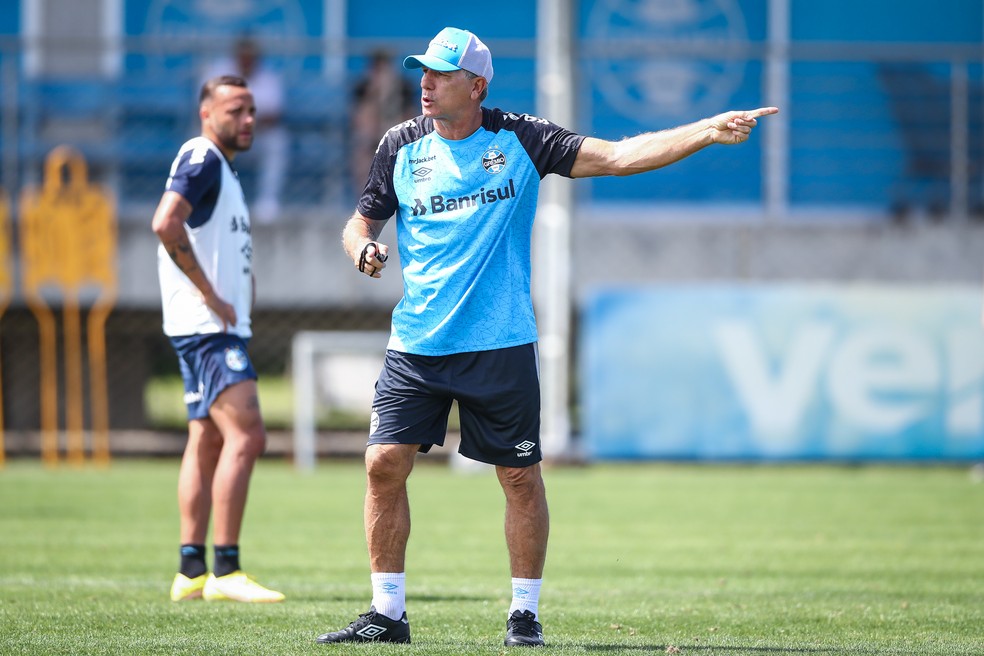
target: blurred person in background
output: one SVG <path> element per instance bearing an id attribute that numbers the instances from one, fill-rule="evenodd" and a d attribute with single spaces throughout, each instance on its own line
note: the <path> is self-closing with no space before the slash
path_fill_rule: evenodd
<path id="1" fill-rule="evenodd" d="M 288 160 L 289 134 L 282 122 L 285 99 L 284 85 L 279 73 L 264 64 L 259 44 L 252 38 L 244 35 L 236 41 L 232 57 L 223 58 L 209 66 L 204 79 L 210 79 L 222 75 L 234 75 L 244 78 L 252 91 L 257 107 L 254 151 L 258 158 L 257 196 L 253 206 L 253 214 L 260 223 L 272 223 L 280 217 L 282 196 Z"/>
<path id="2" fill-rule="evenodd" d="M 162 299 L 163 328 L 177 354 L 184 384 L 189 433 L 179 473 L 178 502 L 180 513 L 180 565 L 171 587 L 171 600 L 180 601 L 203 598 L 208 601 L 280 602 L 285 595 L 262 586 L 240 569 L 239 540 L 252 471 L 267 442 L 257 394 L 257 376 L 246 350 L 252 333 L 250 316 L 255 298 L 250 217 L 233 162 L 237 154 L 252 147 L 256 107 L 245 78 L 224 75 L 207 81 L 201 89 L 199 107 L 202 133 L 182 146 L 172 164 L 163 195 L 153 217 L 152 228 L 159 238 L 158 270 Z M 210 518 L 213 522 L 214 570 L 208 573 L 205 544 Z"/>
<path id="3" fill-rule="evenodd" d="M 444 443 L 451 402 L 457 400 L 461 424 L 461 455 L 494 466 L 505 497 L 505 533 L 512 579 L 512 596 L 506 619 L 506 647 L 544 645 L 538 607 L 549 529 L 548 506 L 541 472 L 540 403 L 536 325 L 530 292 L 531 266 L 550 266 L 550 262 L 531 262 L 531 236 L 540 180 L 550 173 L 572 178 L 637 174 L 669 165 L 714 144 L 739 144 L 748 140 L 757 118 L 779 112 L 774 107 L 728 112 L 690 124 L 613 142 L 582 136 L 538 117 L 482 107 L 494 74 L 490 50 L 470 31 L 446 27 L 431 41 L 425 54 L 406 57 L 404 67 L 422 70 L 420 85 L 422 115 L 387 132 L 375 155 L 363 195 L 343 231 L 343 247 L 358 269 L 372 278 L 381 277 L 390 247 L 377 241 L 387 220 L 395 213 L 405 295 L 393 311 L 391 335 L 374 397 L 366 455 L 367 483 L 364 516 L 371 571 L 372 605 L 345 629 L 317 636 L 318 643 L 381 641 L 410 643 L 410 627 L 406 610 L 405 556 L 411 526 L 407 482 L 417 454 Z M 623 262 L 612 263 L 630 273 L 646 259 L 628 248 Z M 748 183 L 740 169 L 731 178 L 712 182 L 740 187 Z"/>
<path id="4" fill-rule="evenodd" d="M 901 177 L 892 188 L 890 214 L 896 223 L 906 223 L 922 215 L 935 222 L 942 221 L 950 211 L 950 148 L 949 137 L 951 114 L 949 81 L 938 78 L 926 64 L 907 62 L 879 62 L 877 66 L 878 75 L 890 101 L 904 148 L 904 167 Z"/>
<path id="5" fill-rule="evenodd" d="M 351 117 L 351 135 L 352 189 L 359 193 L 366 181 L 375 151 L 383 134 L 391 127 L 413 117 L 417 110 L 417 96 L 415 88 L 396 68 L 392 53 L 379 48 L 370 54 L 369 67 L 364 76 L 354 87 Z"/>

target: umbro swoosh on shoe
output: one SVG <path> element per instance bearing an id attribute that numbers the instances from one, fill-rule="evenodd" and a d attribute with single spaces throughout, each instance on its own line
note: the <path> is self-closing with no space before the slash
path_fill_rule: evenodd
<path id="1" fill-rule="evenodd" d="M 405 611 L 399 620 L 395 620 L 378 613 L 372 605 L 368 611 L 362 614 L 346 628 L 339 631 L 325 633 L 316 637 L 316 642 L 323 644 L 345 642 L 370 642 L 411 643 L 410 626 Z"/>

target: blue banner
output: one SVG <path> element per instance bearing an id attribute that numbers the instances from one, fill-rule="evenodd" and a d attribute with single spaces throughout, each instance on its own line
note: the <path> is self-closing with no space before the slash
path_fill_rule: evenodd
<path id="1" fill-rule="evenodd" d="M 685 286 L 606 290 L 595 295 L 586 306 L 580 350 L 584 445 L 591 458 L 734 459 L 971 459 L 984 457 L 984 331 L 981 327 L 981 293 L 969 288 L 818 287 L 804 286 Z"/>

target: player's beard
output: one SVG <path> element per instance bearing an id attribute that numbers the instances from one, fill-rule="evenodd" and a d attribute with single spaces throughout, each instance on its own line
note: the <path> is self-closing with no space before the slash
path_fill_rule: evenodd
<path id="1" fill-rule="evenodd" d="M 220 137 L 220 146 L 230 151 L 241 152 L 246 151 L 250 149 L 254 139 L 254 133 L 249 133 L 248 137 L 243 137 L 239 132 L 229 134 L 222 134 Z"/>

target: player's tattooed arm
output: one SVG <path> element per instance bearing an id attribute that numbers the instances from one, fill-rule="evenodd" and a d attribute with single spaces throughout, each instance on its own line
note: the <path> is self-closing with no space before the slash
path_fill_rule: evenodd
<path id="1" fill-rule="evenodd" d="M 237 324 L 237 316 L 234 307 L 219 297 L 202 269 L 191 245 L 184 225 L 192 211 L 192 206 L 184 197 L 174 191 L 166 191 L 162 197 L 153 218 L 152 229 L 159 238 L 170 258 L 200 292 L 205 303 L 218 317 L 223 323 L 224 329 Z"/>
<path id="2" fill-rule="evenodd" d="M 164 243 L 165 249 L 172 260 L 181 271 L 187 275 L 189 275 L 193 272 L 200 269 L 197 259 L 186 234 L 181 233 L 176 240 L 169 243 Z"/>
<path id="3" fill-rule="evenodd" d="M 152 228 L 160 240 L 169 256 L 175 264 L 204 294 L 211 290 L 211 284 L 204 276 L 185 229 L 185 223 L 190 216 L 193 208 L 185 198 L 176 192 L 167 191 L 162 197 L 153 219 Z"/>

